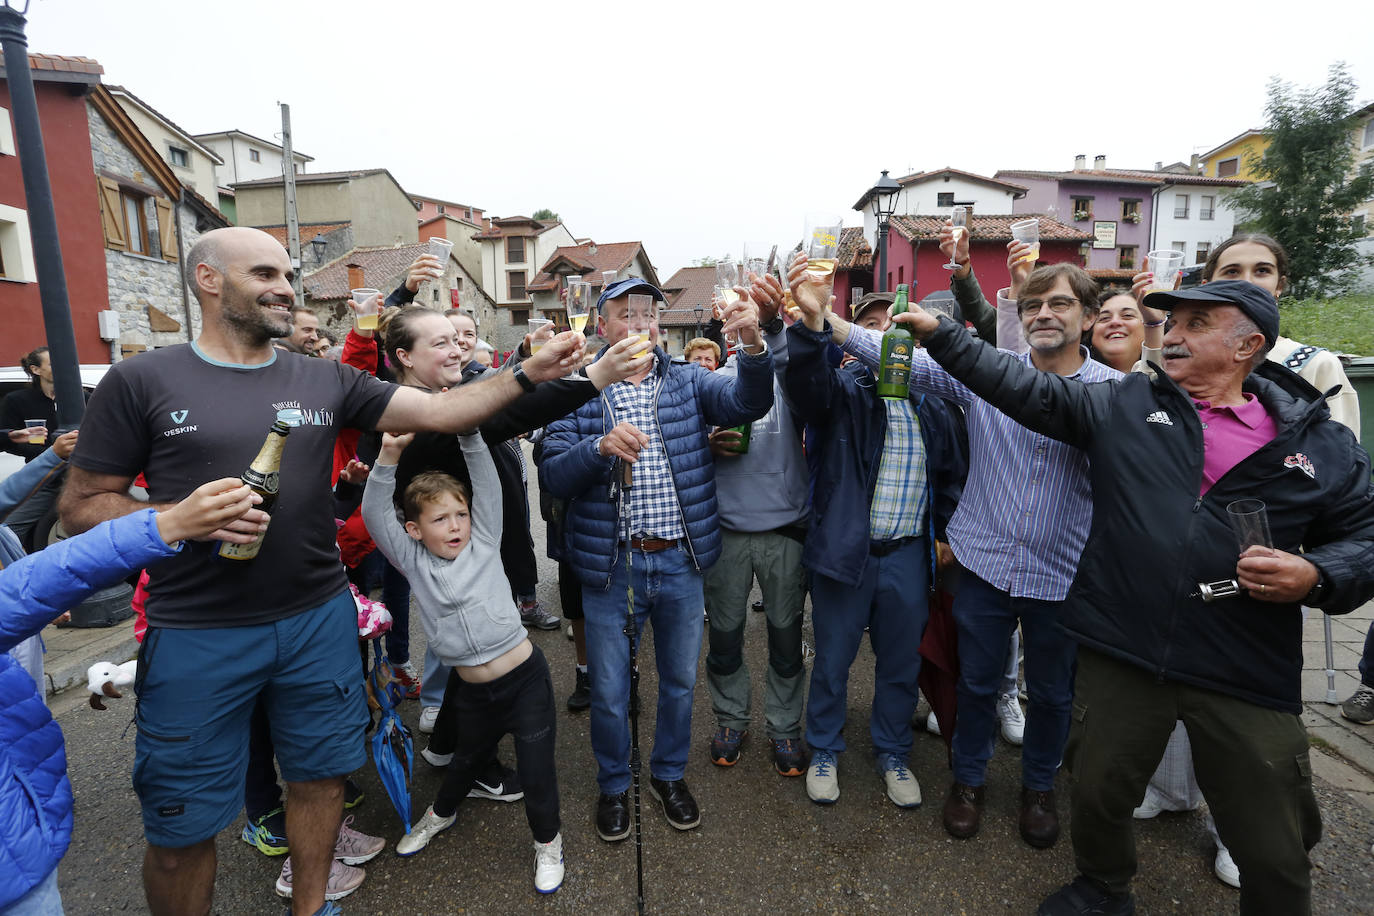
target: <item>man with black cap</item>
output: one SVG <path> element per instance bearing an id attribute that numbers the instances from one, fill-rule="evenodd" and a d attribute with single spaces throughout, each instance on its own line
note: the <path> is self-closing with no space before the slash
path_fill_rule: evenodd
<path id="1" fill-rule="evenodd" d="M 683 778 L 689 750 L 693 693 L 701 645 L 704 606 L 702 574 L 721 554 L 721 536 L 715 496 L 714 465 L 706 440 L 711 426 L 736 426 L 764 417 L 773 403 L 772 358 L 760 335 L 757 308 L 744 289 L 725 315 L 726 330 L 738 333 L 741 346 L 735 377 L 672 361 L 658 344 L 657 308 L 664 295 L 652 284 L 633 276 L 607 286 L 598 300 L 598 334 L 612 345 L 629 335 L 634 293 L 648 298 L 651 312 L 641 318 L 651 343 L 640 372 L 606 388 L 600 397 L 546 428 L 540 483 L 554 498 L 566 500 L 564 557 L 581 579 L 591 692 L 591 737 L 601 791 L 595 819 L 598 835 L 610 842 L 629 836 L 630 738 L 627 717 L 630 682 L 630 650 L 626 636 L 627 592 L 632 591 L 637 634 L 646 620 L 652 623 L 659 682 L 655 739 L 650 762 L 650 792 L 661 801 L 670 826 L 684 831 L 700 824 L 699 809 Z"/>
<path id="2" fill-rule="evenodd" d="M 918 310 L 902 318 L 952 376 L 1022 424 L 1087 450 L 1093 470 L 1094 522 L 1060 624 L 1080 644 L 1074 714 L 1066 762 L 1073 772 L 1072 831 L 1079 877 L 1043 902 L 1041 915 L 1134 913 L 1129 884 L 1136 867 L 1131 817 L 1176 722 L 1182 719 L 1192 742 L 1197 778 L 1241 874 L 1241 913 L 1310 913 L 1309 851 L 1320 837 L 1320 816 L 1311 785 L 1307 739 L 1301 720 L 1301 604 L 1346 613 L 1374 596 L 1374 506 L 1369 459 L 1348 428 L 1330 419 L 1325 396 L 1293 373 L 1263 357 L 1279 334 L 1279 313 L 1271 293 L 1243 281 L 1218 281 L 1191 290 L 1150 294 L 1143 304 L 1173 312 L 1164 340 L 1162 373 L 1134 373 L 1107 384 L 1084 384 L 1033 369 L 968 338 L 959 328 Z M 1273 545 L 1238 548 L 1227 508 L 1239 499 L 1263 498 Z M 1199 584 L 1235 580 L 1237 594 L 1207 603 Z"/>
<path id="3" fill-rule="evenodd" d="M 919 782 L 908 766 L 920 663 L 919 647 L 928 616 L 929 587 L 936 537 L 944 538 L 944 525 L 958 500 L 967 464 L 958 429 L 957 408 L 932 395 L 888 400 L 877 396 L 873 372 L 858 362 L 832 369 L 826 356 L 831 336 L 824 309 L 829 299 L 829 281 L 801 283 L 803 260 L 791 265 L 792 291 L 803 316 L 787 332 L 788 359 L 784 389 L 807 423 L 814 464 L 812 522 L 801 559 L 811 572 L 816 655 L 809 688 L 805 736 L 813 755 L 805 777 L 808 796 L 817 804 L 833 804 L 839 799 L 838 756 L 847 748 L 844 736 L 849 672 L 867 629 L 876 660 L 873 704 L 869 724 L 878 772 L 889 801 L 909 809 L 923 803 Z M 870 293 L 856 304 L 855 323 L 878 330 L 884 327 L 892 293 Z"/>

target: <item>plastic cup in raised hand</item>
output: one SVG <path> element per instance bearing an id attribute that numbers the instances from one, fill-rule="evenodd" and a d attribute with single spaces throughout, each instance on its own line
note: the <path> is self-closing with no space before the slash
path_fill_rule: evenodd
<path id="1" fill-rule="evenodd" d="M 1033 264 L 1037 261 L 1040 253 L 1039 218 L 1033 218 L 1012 223 L 1010 229 L 1012 236 L 1015 241 L 1026 243 L 1031 246 L 1030 252 L 1019 259 L 1018 263 L 1028 261 Z"/>
<path id="2" fill-rule="evenodd" d="M 1183 252 L 1165 249 L 1149 251 L 1147 255 L 1147 268 L 1153 275 L 1150 285 L 1146 292 L 1163 291 L 1172 291 L 1176 284 L 1178 275 L 1182 268 L 1185 257 Z"/>
<path id="3" fill-rule="evenodd" d="M 40 433 L 30 433 L 28 440 L 28 444 L 42 444 L 46 442 L 47 433 L 46 426 L 46 420 L 42 418 L 24 420 L 27 429 L 41 429 Z"/>
<path id="4" fill-rule="evenodd" d="M 529 318 L 527 330 L 531 340 L 530 345 L 531 355 L 537 353 L 554 335 L 553 320 L 545 318 Z"/>
<path id="5" fill-rule="evenodd" d="M 351 290 L 352 301 L 358 306 L 355 310 L 355 320 L 358 330 L 376 330 L 378 326 L 381 299 L 379 290 L 371 288 L 359 288 Z"/>
<path id="6" fill-rule="evenodd" d="M 1231 502 L 1226 506 L 1227 518 L 1235 535 L 1238 547 L 1242 553 L 1253 545 L 1271 549 L 1273 545 L 1268 524 L 1266 506 L 1263 500 L 1248 498 Z"/>
<path id="7" fill-rule="evenodd" d="M 630 336 L 637 337 L 644 345 L 636 350 L 637 355 L 647 355 L 652 345 L 652 331 L 657 318 L 657 307 L 655 298 L 647 294 L 632 294 L 628 296 L 627 309 L 627 330 Z"/>
<path id="8" fill-rule="evenodd" d="M 428 252 L 431 256 L 438 258 L 442 269 L 446 269 L 450 253 L 453 247 L 453 242 L 446 239 L 434 237 L 428 240 L 429 249 Z"/>

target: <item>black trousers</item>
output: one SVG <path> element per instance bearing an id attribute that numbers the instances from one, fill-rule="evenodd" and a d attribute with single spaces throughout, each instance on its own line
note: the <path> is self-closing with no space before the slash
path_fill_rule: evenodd
<path id="1" fill-rule="evenodd" d="M 457 694 L 453 712 L 458 738 L 454 753 L 433 806 L 437 815 L 445 818 L 455 812 L 494 753 L 499 740 L 508 733 L 513 737 L 518 775 L 523 786 L 526 816 L 536 842 L 549 843 L 561 830 L 555 758 L 556 715 L 551 678 L 544 654 L 534 645 L 531 656 L 519 666 L 496 680 L 481 684 L 465 683 Z"/>

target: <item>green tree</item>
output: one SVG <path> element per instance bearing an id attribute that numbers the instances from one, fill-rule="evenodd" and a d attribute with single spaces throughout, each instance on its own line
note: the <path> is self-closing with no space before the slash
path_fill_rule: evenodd
<path id="1" fill-rule="evenodd" d="M 705 256 L 697 259 L 692 262 L 692 266 L 699 267 L 713 267 L 722 260 L 727 259 L 729 255 L 723 257 Z"/>
<path id="2" fill-rule="evenodd" d="M 1259 180 L 1231 195 L 1231 206 L 1248 214 L 1249 225 L 1277 239 L 1290 254 L 1290 294 L 1299 299 L 1347 290 L 1354 278 L 1353 270 L 1362 260 L 1355 243 L 1360 234 L 1351 223 L 1351 210 L 1374 195 L 1374 164 L 1367 163 L 1355 173 L 1352 169 L 1356 150 L 1352 138 L 1356 86 L 1344 63 L 1335 63 L 1324 85 L 1299 89 L 1274 77 L 1269 84 L 1264 135 L 1270 142 L 1264 154 L 1251 161 Z"/>
<path id="3" fill-rule="evenodd" d="M 557 212 L 547 208 L 541 208 L 532 214 L 532 219 L 550 222 L 561 222 L 561 218 Z"/>

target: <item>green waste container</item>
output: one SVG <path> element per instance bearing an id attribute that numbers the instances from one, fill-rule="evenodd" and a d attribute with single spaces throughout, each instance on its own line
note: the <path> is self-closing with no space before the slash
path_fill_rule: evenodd
<path id="1" fill-rule="evenodd" d="M 1359 399 L 1361 434 L 1361 444 L 1374 457 L 1374 357 L 1344 357 L 1342 360 L 1346 374 L 1353 386 Z"/>

